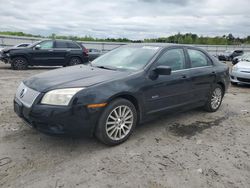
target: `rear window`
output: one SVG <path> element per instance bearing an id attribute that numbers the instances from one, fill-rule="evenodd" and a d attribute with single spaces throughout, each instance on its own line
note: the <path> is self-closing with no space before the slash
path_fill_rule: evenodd
<path id="1" fill-rule="evenodd" d="M 80 48 L 76 43 L 72 42 L 67 42 L 68 48 L 78 48 L 79 49 Z"/>
<path id="2" fill-rule="evenodd" d="M 59 48 L 67 48 L 67 43 L 63 41 L 56 41 L 56 46 L 54 47 Z"/>
<path id="3" fill-rule="evenodd" d="M 236 53 L 243 53 L 243 51 L 241 50 L 235 50 Z"/>
<path id="4" fill-rule="evenodd" d="M 193 68 L 197 67 L 201 67 L 211 65 L 211 60 L 210 62 L 208 58 L 203 52 L 196 50 L 192 49 L 188 49 L 188 53 L 191 63 L 191 67 Z"/>

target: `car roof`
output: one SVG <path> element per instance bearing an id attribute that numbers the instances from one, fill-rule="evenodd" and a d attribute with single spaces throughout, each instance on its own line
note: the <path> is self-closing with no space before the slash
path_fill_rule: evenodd
<path id="1" fill-rule="evenodd" d="M 75 42 L 77 41 L 63 39 L 43 39 L 45 40 L 41 40 L 41 42 L 44 41 L 56 41 L 69 42 Z"/>
<path id="2" fill-rule="evenodd" d="M 205 52 L 205 50 L 201 48 L 195 46 L 182 44 L 168 43 L 132 43 L 127 45 L 132 46 L 133 46 L 137 47 L 146 46 L 158 47 L 162 49 L 169 47 L 186 47 L 195 49 Z"/>

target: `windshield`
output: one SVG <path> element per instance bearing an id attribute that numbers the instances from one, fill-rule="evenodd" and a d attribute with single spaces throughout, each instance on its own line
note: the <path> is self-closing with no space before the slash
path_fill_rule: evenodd
<path id="1" fill-rule="evenodd" d="M 33 43 L 26 47 L 33 47 L 40 43 L 42 41 L 37 41 Z"/>
<path id="2" fill-rule="evenodd" d="M 96 59 L 92 62 L 92 66 L 100 67 L 102 68 L 106 68 L 134 70 L 138 70 L 143 68 L 152 58 L 156 53 L 158 51 L 159 47 L 151 46 L 124 46 L 126 47 L 121 47 L 114 50 L 108 53 L 107 53 L 100 57 Z"/>
<path id="3" fill-rule="evenodd" d="M 223 53 L 229 54 L 233 53 L 233 51 L 227 50 Z"/>

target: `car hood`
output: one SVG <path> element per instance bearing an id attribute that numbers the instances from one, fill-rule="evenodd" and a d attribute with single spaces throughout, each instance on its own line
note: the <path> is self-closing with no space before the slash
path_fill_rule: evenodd
<path id="1" fill-rule="evenodd" d="M 86 87 L 98 84 L 116 79 L 122 78 L 127 76 L 131 73 L 130 72 L 124 71 L 117 71 L 98 68 L 84 65 L 79 65 L 70 67 L 64 68 L 62 68 L 50 71 L 44 73 L 38 74 L 23 81 L 25 85 L 31 88 L 40 92 L 46 92 L 50 90 L 61 88 L 80 87 Z"/>
<path id="2" fill-rule="evenodd" d="M 20 50 L 28 48 L 26 47 L 11 47 L 7 48 L 3 48 L 2 51 L 3 52 L 5 53 L 10 51 L 11 50 Z"/>
<path id="3" fill-rule="evenodd" d="M 250 62 L 248 61 L 240 61 L 237 65 L 238 68 L 242 69 L 247 68 L 245 69 L 250 69 Z"/>

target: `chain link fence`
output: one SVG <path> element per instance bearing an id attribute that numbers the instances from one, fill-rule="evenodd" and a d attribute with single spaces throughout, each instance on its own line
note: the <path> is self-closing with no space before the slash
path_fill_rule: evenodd
<path id="1" fill-rule="evenodd" d="M 199 47 L 206 50 L 210 53 L 214 55 L 216 55 L 225 51 L 226 50 L 243 50 L 247 52 L 250 52 L 250 45 L 199 45 L 195 44 L 191 46 L 194 46 Z M 13 46 L 22 43 L 33 43 L 40 40 L 44 40 L 45 38 L 25 37 L 12 36 L 0 35 L 0 46 L 1 48 Z M 110 42 L 98 42 L 82 41 L 78 41 L 81 42 L 86 48 L 90 49 L 91 48 L 98 49 L 102 51 L 109 51 L 120 46 L 125 45 L 130 43 Z M 158 44 L 156 43 L 150 43 L 153 44 Z"/>

